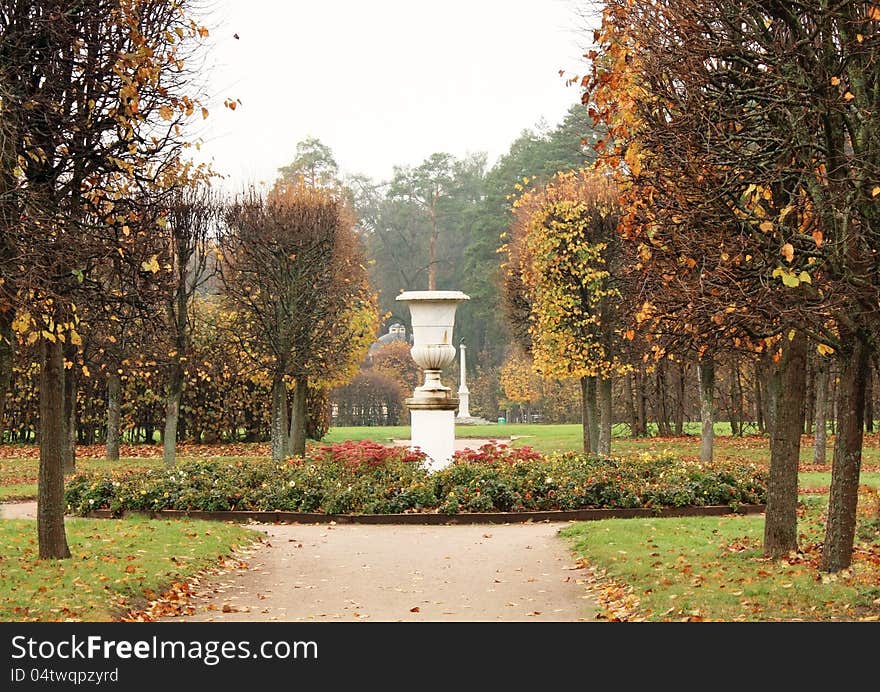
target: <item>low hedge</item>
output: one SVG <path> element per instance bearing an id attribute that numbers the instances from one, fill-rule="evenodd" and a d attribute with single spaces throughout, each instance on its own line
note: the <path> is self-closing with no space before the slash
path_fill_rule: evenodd
<path id="1" fill-rule="evenodd" d="M 765 502 L 766 475 L 753 466 L 689 463 L 664 455 L 625 459 L 605 459 L 568 452 L 544 456 L 528 448 L 513 449 L 488 445 L 480 450 L 457 454 L 453 464 L 438 472 L 428 473 L 421 454 L 368 442 L 319 447 L 303 458 L 277 463 L 259 459 L 244 461 L 189 461 L 173 468 L 105 475 L 78 475 L 67 484 L 66 499 L 69 511 L 81 514 L 103 508 L 118 514 L 124 511 L 188 510 L 219 511 L 237 510 L 375 514 L 426 512 L 442 513 L 567 510 L 586 508 L 620 508 L 755 504 Z"/>

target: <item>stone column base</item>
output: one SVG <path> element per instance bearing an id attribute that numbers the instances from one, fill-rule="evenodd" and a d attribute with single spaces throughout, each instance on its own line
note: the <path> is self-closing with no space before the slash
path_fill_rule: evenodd
<path id="1" fill-rule="evenodd" d="M 458 392 L 459 406 L 459 410 L 457 416 L 459 418 L 470 418 L 471 416 L 469 409 L 469 391 L 465 388 L 459 388 Z"/>
<path id="2" fill-rule="evenodd" d="M 424 409 L 412 408 L 411 413 L 411 446 L 419 449 L 427 455 L 427 465 L 430 472 L 437 471 L 449 465 L 452 461 L 454 452 L 455 434 L 455 411 L 451 409 Z"/>

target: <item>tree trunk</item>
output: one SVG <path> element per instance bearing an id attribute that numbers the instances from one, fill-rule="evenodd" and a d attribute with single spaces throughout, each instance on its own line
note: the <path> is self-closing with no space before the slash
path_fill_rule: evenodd
<path id="1" fill-rule="evenodd" d="M 432 229 L 429 244 L 428 290 L 436 290 L 436 248 L 438 236 L 438 231 L 436 213 L 436 208 L 432 206 L 431 211 Z"/>
<path id="2" fill-rule="evenodd" d="M 745 418 L 743 408 L 743 390 L 740 361 L 738 357 L 733 358 L 733 381 L 732 386 L 734 401 L 732 408 L 737 424 L 737 430 L 731 432 L 741 437 L 744 435 Z"/>
<path id="3" fill-rule="evenodd" d="M 674 421 L 674 433 L 679 436 L 684 435 L 685 392 L 685 379 L 686 375 L 684 362 L 678 362 L 676 385 L 677 392 Z"/>
<path id="4" fill-rule="evenodd" d="M 702 462 L 711 462 L 713 457 L 714 439 L 714 413 L 713 409 L 715 386 L 715 363 L 711 357 L 699 358 L 698 369 L 701 420 L 702 424 L 701 435 L 700 458 Z"/>
<path id="5" fill-rule="evenodd" d="M 873 433 L 873 419 L 874 415 L 873 404 L 873 380 L 872 369 L 869 363 L 866 373 L 865 415 L 865 433 Z"/>
<path id="6" fill-rule="evenodd" d="M 838 388 L 839 374 L 834 366 L 836 364 L 832 361 L 829 365 L 829 398 L 832 410 L 830 421 L 831 434 L 835 436 L 837 432 L 838 412 Z M 836 444 L 835 449 L 836 452 Z"/>
<path id="7" fill-rule="evenodd" d="M 827 445 L 826 415 L 828 392 L 829 366 L 826 360 L 820 356 L 815 371 L 815 384 L 814 445 L 813 464 L 822 465 L 827 463 L 826 453 Z"/>
<path id="8" fill-rule="evenodd" d="M 607 457 L 611 455 L 611 444 L 613 421 L 613 407 L 612 402 L 613 382 L 611 378 L 599 378 L 598 387 L 599 427 L 597 452 L 600 456 Z"/>
<path id="9" fill-rule="evenodd" d="M 5 425 L 5 406 L 11 383 L 14 364 L 15 346 L 15 336 L 11 326 L 14 315 L 12 310 L 0 313 L 0 443 L 4 441 Z"/>
<path id="10" fill-rule="evenodd" d="M 276 374 L 273 378 L 272 386 L 271 435 L 271 452 L 273 461 L 280 461 L 284 459 L 287 446 L 287 393 L 282 374 Z"/>
<path id="11" fill-rule="evenodd" d="M 121 414 L 121 383 L 119 375 L 114 369 L 108 374 L 107 387 L 108 392 L 107 419 L 106 454 L 107 460 L 118 461 L 120 456 L 120 443 L 121 433 L 120 426 Z"/>
<path id="12" fill-rule="evenodd" d="M 306 428 L 307 406 L 308 383 L 307 378 L 301 377 L 296 377 L 291 412 L 290 447 L 290 451 L 293 456 L 304 456 L 306 444 Z"/>
<path id="13" fill-rule="evenodd" d="M 583 376 L 581 380 L 582 412 L 583 440 L 585 454 L 596 454 L 598 449 L 599 435 L 598 426 L 598 415 L 596 397 L 596 377 Z"/>
<path id="14" fill-rule="evenodd" d="M 657 398 L 657 417 L 658 433 L 660 436 L 667 437 L 671 435 L 671 429 L 669 423 L 669 418 L 666 391 L 667 390 L 664 363 L 662 360 L 656 365 L 655 386 L 655 394 Z"/>
<path id="15" fill-rule="evenodd" d="M 180 408 L 184 379 L 184 369 L 179 362 L 172 365 L 166 392 L 165 419 L 163 437 L 163 462 L 166 467 L 174 467 L 176 459 L 176 446 L 178 434 L 178 426 L 180 415 Z"/>
<path id="16" fill-rule="evenodd" d="M 633 399 L 633 374 L 627 373 L 624 378 L 623 382 L 624 392 L 624 400 L 632 437 L 635 438 L 639 436 L 638 421 L 636 410 Z"/>
<path id="17" fill-rule="evenodd" d="M 289 396 L 286 403 L 288 406 L 288 426 L 287 430 L 288 434 L 286 439 L 285 454 L 286 457 L 294 456 L 293 447 L 293 434 L 295 423 L 295 404 Z M 368 426 L 380 425 L 377 419 L 376 411 L 372 403 L 365 406 L 364 420 L 370 422 L 364 423 Z"/>
<path id="18" fill-rule="evenodd" d="M 778 367 L 782 393 L 776 400 L 775 424 L 770 439 L 771 452 L 764 537 L 764 555 L 778 560 L 797 549 L 798 465 L 806 381 L 806 362 L 807 340 L 803 333 L 797 332 L 792 340 L 784 339 L 783 354 Z"/>
<path id="19" fill-rule="evenodd" d="M 867 335 L 861 334 L 847 335 L 841 333 L 841 341 L 849 346 L 849 351 L 840 354 L 841 364 L 838 392 L 838 422 L 825 537 L 822 559 L 822 569 L 832 573 L 850 567 L 854 540 L 863 436 L 866 383 L 870 355 Z"/>
<path id="20" fill-rule="evenodd" d="M 803 435 L 809 435 L 813 433 L 817 379 L 818 375 L 817 370 L 819 366 L 816 362 L 816 358 L 807 357 L 806 386 L 804 404 L 804 417 Z"/>
<path id="21" fill-rule="evenodd" d="M 41 423 L 37 518 L 39 557 L 43 559 L 62 559 L 70 557 L 64 525 L 65 502 L 64 497 L 63 448 L 65 443 L 63 419 L 64 411 L 63 391 L 64 371 L 62 343 L 58 341 L 52 343 L 45 340 L 41 341 L 42 359 L 40 390 L 40 413 Z"/>
<path id="22" fill-rule="evenodd" d="M 580 378 L 581 400 L 581 413 L 582 435 L 582 442 L 583 452 L 587 454 L 591 453 L 591 440 L 588 409 L 589 394 L 588 379 L 587 375 Z"/>
<path id="23" fill-rule="evenodd" d="M 68 343 L 63 348 L 64 359 L 71 363 L 71 367 L 64 369 L 64 414 L 63 419 L 64 427 L 63 466 L 65 475 L 76 471 L 76 407 L 78 383 L 76 362 L 78 354 L 77 346 Z"/>
<path id="24" fill-rule="evenodd" d="M 762 382 L 762 376 L 760 364 L 756 362 L 754 366 L 754 392 L 755 402 L 756 424 L 759 434 L 763 435 L 766 431 L 764 411 L 764 402 Z"/>
<path id="25" fill-rule="evenodd" d="M 772 437 L 776 422 L 776 417 L 779 407 L 779 400 L 782 394 L 781 370 L 777 367 L 769 366 L 764 368 L 764 372 L 768 374 L 766 387 L 765 406 L 765 423 L 768 431 Z"/>
<path id="26" fill-rule="evenodd" d="M 638 434 L 641 438 L 647 435 L 647 397 L 645 393 L 645 386 L 644 373 L 640 367 L 635 379 L 636 389 L 636 399 L 639 430 Z"/>

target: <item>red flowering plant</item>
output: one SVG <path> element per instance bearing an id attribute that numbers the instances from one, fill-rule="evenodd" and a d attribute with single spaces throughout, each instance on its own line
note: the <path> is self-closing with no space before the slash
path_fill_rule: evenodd
<path id="1" fill-rule="evenodd" d="M 544 458 L 542 454 L 527 446 L 516 448 L 494 442 L 490 442 L 477 449 L 467 449 L 456 452 L 453 459 L 455 463 L 514 464 L 520 462 L 540 461 Z"/>
<path id="2" fill-rule="evenodd" d="M 349 441 L 332 445 L 323 445 L 308 451 L 306 460 L 310 463 L 330 463 L 339 464 L 350 470 L 356 470 L 360 469 L 369 470 L 387 466 L 394 463 L 422 463 L 425 459 L 425 455 L 420 451 L 404 447 L 384 445 L 376 442 L 366 441 Z"/>

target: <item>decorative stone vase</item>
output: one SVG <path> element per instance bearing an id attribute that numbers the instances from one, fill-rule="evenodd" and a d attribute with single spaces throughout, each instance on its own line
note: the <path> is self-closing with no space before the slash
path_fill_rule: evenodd
<path id="1" fill-rule="evenodd" d="M 453 458 L 455 442 L 455 412 L 460 402 L 450 388 L 443 385 L 440 379 L 441 370 L 454 360 L 456 351 L 452 343 L 455 312 L 458 304 L 469 299 L 464 293 L 457 291 L 408 291 L 398 296 L 397 300 L 407 304 L 412 318 L 413 343 L 411 354 L 414 360 L 425 372 L 425 380 L 406 401 L 411 420 L 411 447 L 425 452 L 429 471 L 436 471 L 450 464 Z"/>
<path id="2" fill-rule="evenodd" d="M 428 405 L 433 401 L 457 402 L 450 388 L 443 385 L 440 378 L 441 370 L 455 360 L 456 350 L 452 343 L 453 332 L 456 309 L 458 304 L 469 299 L 467 295 L 459 291 L 408 291 L 399 295 L 396 299 L 408 305 L 411 315 L 413 338 L 411 354 L 415 362 L 424 370 L 425 382 L 415 389 L 413 399 L 416 404 L 423 402 Z"/>

